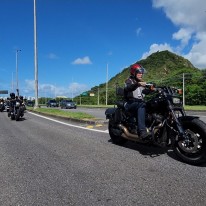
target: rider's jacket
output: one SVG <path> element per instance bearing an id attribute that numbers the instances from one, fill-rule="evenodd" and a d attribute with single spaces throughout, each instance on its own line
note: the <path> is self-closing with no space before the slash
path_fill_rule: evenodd
<path id="1" fill-rule="evenodd" d="M 124 90 L 125 92 L 125 98 L 127 101 L 132 100 L 143 100 L 144 96 L 142 93 L 143 87 L 139 85 L 137 80 L 132 76 L 130 76 L 127 80 L 126 78 Z"/>

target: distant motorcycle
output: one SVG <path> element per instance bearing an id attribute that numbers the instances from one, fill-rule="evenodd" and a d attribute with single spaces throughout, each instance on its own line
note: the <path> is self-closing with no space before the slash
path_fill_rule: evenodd
<path id="1" fill-rule="evenodd" d="M 172 148 L 175 154 L 185 162 L 194 165 L 198 165 L 206 162 L 206 124 L 197 117 L 195 116 L 187 116 L 184 110 L 178 89 L 165 86 L 156 87 L 149 83 L 143 91 L 144 94 L 151 94 L 152 97 L 146 102 L 146 125 L 148 130 L 151 131 L 152 135 L 151 139 L 143 141 L 138 135 L 137 120 L 135 115 L 125 110 L 124 89 L 117 87 L 117 94 L 120 98 L 120 100 L 116 102 L 115 107 L 106 109 L 105 114 L 107 119 L 109 119 L 108 129 L 112 142 L 119 145 L 122 145 L 129 140 L 144 143 L 151 143 L 166 148 Z"/>
<path id="2" fill-rule="evenodd" d="M 5 110 L 5 106 L 4 101 L 0 101 L 0 112 L 3 112 Z"/>
<path id="3" fill-rule="evenodd" d="M 18 121 L 19 121 L 19 119 L 24 116 L 24 113 L 25 107 L 20 99 L 14 99 L 16 100 L 11 100 L 10 102 L 10 106 L 8 115 L 11 119 L 12 120 L 16 119 L 14 120 Z"/>

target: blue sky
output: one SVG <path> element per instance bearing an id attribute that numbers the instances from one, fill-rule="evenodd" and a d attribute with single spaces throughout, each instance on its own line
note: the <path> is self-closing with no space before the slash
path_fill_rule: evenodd
<path id="1" fill-rule="evenodd" d="M 107 0 L 36 0 L 37 22 L 38 70 L 39 97 L 44 96 L 50 97 L 59 96 L 65 96 L 70 97 L 75 96 L 93 87 L 106 82 L 107 76 L 107 63 L 108 65 L 108 79 L 110 79 L 126 67 L 139 60 L 145 58 L 152 53 L 157 51 L 168 50 L 189 59 L 199 69 L 206 68 L 206 0 Z M 16 49 L 21 50 L 18 54 L 18 79 L 20 94 L 26 96 L 34 96 L 34 0 L 0 0 L 0 90 L 7 90 L 11 91 L 16 89 Z"/>

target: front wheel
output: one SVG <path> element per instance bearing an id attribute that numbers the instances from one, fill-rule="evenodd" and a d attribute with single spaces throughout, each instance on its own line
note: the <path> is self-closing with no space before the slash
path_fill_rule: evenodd
<path id="1" fill-rule="evenodd" d="M 174 151 L 177 156 L 181 158 L 184 162 L 195 165 L 199 165 L 205 162 L 206 162 L 206 124 L 202 121 L 196 118 L 195 119 L 189 120 L 186 119 L 181 121 L 182 125 L 189 140 L 187 143 L 185 140 L 179 140 L 175 142 L 174 147 Z"/>
<path id="2" fill-rule="evenodd" d="M 127 139 L 126 139 L 122 137 L 121 138 L 121 133 L 122 133 L 119 127 L 111 120 L 109 120 L 108 128 L 111 139 L 113 143 L 118 145 L 122 145 L 127 142 Z"/>
<path id="3" fill-rule="evenodd" d="M 20 109 L 17 109 L 15 116 L 15 120 L 18 121 L 19 121 L 20 117 Z"/>

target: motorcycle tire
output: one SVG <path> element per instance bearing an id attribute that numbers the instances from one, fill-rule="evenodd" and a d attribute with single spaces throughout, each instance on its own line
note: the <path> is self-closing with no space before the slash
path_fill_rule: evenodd
<path id="1" fill-rule="evenodd" d="M 19 121 L 20 117 L 20 110 L 17 110 L 15 117 L 15 120 L 18 121 Z"/>
<path id="2" fill-rule="evenodd" d="M 121 145 L 125 144 L 128 140 L 124 138 L 119 135 L 118 136 L 116 132 L 116 135 L 114 131 L 117 130 L 115 131 L 120 131 L 120 130 L 117 125 L 115 128 L 114 124 L 115 125 L 112 120 L 109 120 L 108 126 L 109 134 L 111 139 L 114 144 Z"/>
<path id="3" fill-rule="evenodd" d="M 194 165 L 199 165 L 206 162 L 206 124 L 202 121 L 197 118 L 196 118 L 192 120 L 185 120 L 181 121 L 183 127 L 187 134 L 189 138 L 190 142 L 189 146 L 185 146 L 187 145 L 181 140 L 175 141 L 174 148 L 173 148 L 176 155 L 186 163 Z"/>
<path id="4" fill-rule="evenodd" d="M 15 119 L 15 115 L 13 114 L 11 114 L 10 117 L 11 120 L 14 120 Z"/>

